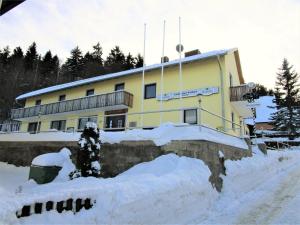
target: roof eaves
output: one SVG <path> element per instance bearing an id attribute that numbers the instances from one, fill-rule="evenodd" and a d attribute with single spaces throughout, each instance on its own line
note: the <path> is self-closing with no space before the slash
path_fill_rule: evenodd
<path id="1" fill-rule="evenodd" d="M 16 98 L 16 100 L 20 100 L 25 99 L 31 97 L 38 96 L 44 94 L 58 91 L 73 87 L 76 87 L 97 82 L 116 78 L 124 76 L 136 74 L 142 72 L 143 68 L 141 67 L 137 68 L 120 72 L 103 75 L 98 76 L 90 78 L 57 85 L 41 89 L 27 93 L 21 95 Z M 225 50 L 213 51 L 192 56 L 181 59 L 183 64 L 205 59 L 211 58 L 217 56 L 221 56 L 226 54 L 231 51 L 235 51 L 237 49 L 229 49 Z M 145 67 L 146 72 L 161 68 L 162 66 L 167 67 L 175 66 L 179 63 L 179 59 L 163 63 L 150 65 Z"/>

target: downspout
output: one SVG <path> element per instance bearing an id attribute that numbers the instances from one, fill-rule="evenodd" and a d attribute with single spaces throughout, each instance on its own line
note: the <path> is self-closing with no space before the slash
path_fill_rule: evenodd
<path id="1" fill-rule="evenodd" d="M 221 99 L 221 103 L 222 119 L 222 126 L 225 132 L 226 132 L 226 128 L 225 113 L 225 104 L 224 87 L 224 76 L 223 71 L 220 60 L 220 56 L 218 54 L 217 59 L 219 67 L 220 83 Z"/>

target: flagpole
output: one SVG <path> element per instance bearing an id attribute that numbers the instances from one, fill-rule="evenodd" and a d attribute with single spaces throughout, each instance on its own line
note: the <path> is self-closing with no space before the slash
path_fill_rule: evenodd
<path id="1" fill-rule="evenodd" d="M 164 82 L 163 78 L 164 74 L 164 56 L 165 40 L 165 26 L 166 22 L 164 19 L 163 28 L 163 38 L 162 51 L 161 70 L 161 77 L 160 84 L 161 82 L 160 89 L 160 124 L 162 124 L 163 119 L 163 115 L 162 111 L 163 107 L 163 95 L 164 89 L 164 85 L 163 81 Z"/>
<path id="2" fill-rule="evenodd" d="M 180 96 L 180 105 L 181 109 L 183 108 L 182 95 L 182 91 L 183 87 L 182 82 L 182 56 L 181 54 L 183 49 L 182 49 L 183 47 L 181 43 L 181 17 L 179 17 L 179 80 Z M 183 111 L 181 110 L 179 121 L 181 122 L 183 118 Z"/>
<path id="3" fill-rule="evenodd" d="M 143 127 L 143 120 L 144 114 L 143 116 L 144 108 L 144 88 L 145 84 L 144 86 L 145 70 L 145 54 L 146 38 L 146 22 L 144 25 L 144 38 L 143 55 L 143 62 L 142 79 L 142 85 L 141 102 L 141 113 L 142 111 L 141 118 L 141 127 Z"/>

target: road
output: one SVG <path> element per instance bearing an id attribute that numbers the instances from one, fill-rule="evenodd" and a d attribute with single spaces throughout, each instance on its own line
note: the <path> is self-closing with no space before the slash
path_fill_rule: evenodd
<path id="1" fill-rule="evenodd" d="M 259 201 L 252 205 L 249 209 L 244 211 L 238 218 L 235 224 L 300 224 L 300 218 L 299 214 L 300 206 L 300 163 L 297 165 L 293 166 L 290 170 L 275 189 L 269 192 L 265 190 L 265 197 L 260 199 Z"/>

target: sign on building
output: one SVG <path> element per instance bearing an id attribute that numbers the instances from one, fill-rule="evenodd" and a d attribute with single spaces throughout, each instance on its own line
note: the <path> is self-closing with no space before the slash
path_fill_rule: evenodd
<path id="1" fill-rule="evenodd" d="M 182 98 L 198 96 L 199 95 L 204 95 L 206 96 L 218 93 L 219 92 L 219 88 L 217 87 L 206 87 L 208 88 L 203 88 L 188 90 L 183 90 L 182 93 Z M 166 93 L 162 95 L 162 99 L 163 101 L 167 101 L 172 99 L 176 99 L 180 98 L 180 91 L 175 91 L 177 92 L 172 92 Z M 161 101 L 161 95 L 158 95 L 157 98 L 157 100 Z"/>

